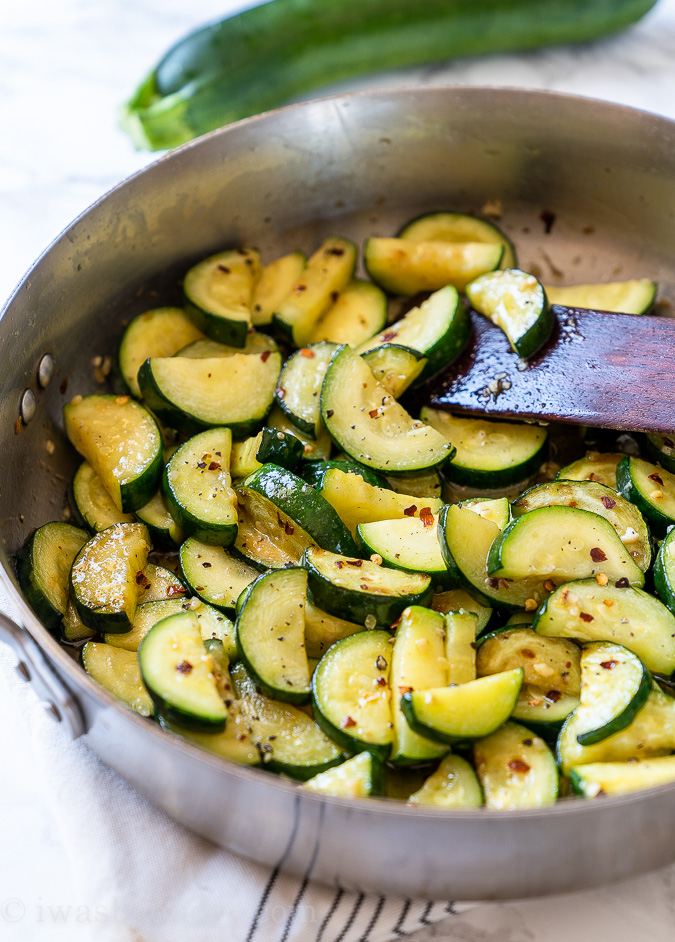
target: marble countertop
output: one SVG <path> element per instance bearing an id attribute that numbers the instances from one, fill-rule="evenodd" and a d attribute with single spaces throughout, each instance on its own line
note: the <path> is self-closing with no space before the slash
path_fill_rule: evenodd
<path id="1" fill-rule="evenodd" d="M 117 126 L 116 111 L 135 85 L 169 45 L 197 25 L 253 3 L 203 0 L 197 5 L 178 0 L 35 0 L 29 4 L 0 4 L 0 297 L 5 299 L 31 262 L 68 222 L 116 182 L 153 160 L 152 155 L 136 152 Z M 349 87 L 382 86 L 406 83 L 492 85 L 553 89 L 619 102 L 675 118 L 675 0 L 662 0 L 640 24 L 623 34 L 579 48 L 562 47 L 524 54 L 500 55 L 384 74 Z M 671 938 L 675 903 L 675 867 L 616 886 L 556 899 L 483 906 L 413 936 L 417 942 L 432 940 L 476 942 L 563 942 L 604 937 L 617 942 L 665 942 Z M 58 832 L 30 814 L 30 780 L 36 773 L 29 746 L 21 736 L 21 722 L 10 699 L 0 694 L 0 746 L 8 770 L 0 779 L 0 807 L 12 813 L 2 838 L 15 846 L 12 855 L 0 853 L 0 937 L 4 938 L 2 899 L 30 893 L 35 899 L 74 898 L 70 868 L 60 857 Z M 16 851 L 27 834 L 41 839 L 40 862 Z M 48 928 L 19 938 L 57 938 Z"/>

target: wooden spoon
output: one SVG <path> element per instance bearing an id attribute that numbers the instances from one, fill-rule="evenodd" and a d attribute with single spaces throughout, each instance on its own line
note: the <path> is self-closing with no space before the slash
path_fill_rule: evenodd
<path id="1" fill-rule="evenodd" d="M 554 326 L 550 337 L 542 348 L 525 362 L 513 352 L 502 330 L 472 311 L 473 335 L 464 353 L 443 372 L 428 383 L 425 397 L 431 406 L 459 413 L 478 414 L 490 417 L 553 421 L 634 431 L 675 431 L 675 319 L 599 312 L 553 305 Z"/>

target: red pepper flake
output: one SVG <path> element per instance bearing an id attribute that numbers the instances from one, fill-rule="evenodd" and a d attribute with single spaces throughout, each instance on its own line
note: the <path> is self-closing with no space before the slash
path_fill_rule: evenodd
<path id="1" fill-rule="evenodd" d="M 616 507 L 616 502 L 611 497 L 607 496 L 602 496 L 601 500 L 606 509 L 612 509 Z"/>
<path id="2" fill-rule="evenodd" d="M 336 303 L 339 297 L 339 292 L 337 291 L 331 291 L 330 296 L 331 301 L 332 303 Z"/>
<path id="3" fill-rule="evenodd" d="M 584 612 L 580 612 L 579 616 L 581 620 L 587 623 L 593 622 L 594 618 L 591 614 Z"/>
<path id="4" fill-rule="evenodd" d="M 351 560 L 346 560 L 346 564 L 350 566 L 352 566 L 358 568 L 362 567 L 364 561 L 360 559 L 354 560 L 349 559 Z"/>
<path id="5" fill-rule="evenodd" d="M 334 410 L 330 409 L 328 410 L 326 410 L 326 416 L 327 418 L 331 418 L 334 414 Z"/>
<path id="6" fill-rule="evenodd" d="M 655 472 L 649 475 L 648 478 L 656 483 L 661 486 L 664 486 L 664 483 L 662 479 L 659 474 Z"/>
<path id="7" fill-rule="evenodd" d="M 433 514 L 430 507 L 423 507 L 420 511 L 419 516 L 421 521 L 424 528 L 428 528 L 433 526 L 434 520 Z"/>
<path id="8" fill-rule="evenodd" d="M 509 582 L 513 580 L 508 580 L 504 578 L 499 578 L 498 582 L 500 588 L 507 589 L 509 588 Z"/>
<path id="9" fill-rule="evenodd" d="M 170 598 L 179 595 L 186 595 L 186 590 L 182 586 L 178 585 L 171 585 L 166 588 L 166 595 Z M 203 591 L 204 587 L 202 586 L 195 587 L 197 591 Z"/>
<path id="10" fill-rule="evenodd" d="M 397 620 L 390 626 L 390 630 L 395 631 L 398 627 L 402 621 L 403 617 L 402 613 Z"/>
<path id="11" fill-rule="evenodd" d="M 399 685 L 398 689 L 401 696 L 402 696 L 413 691 L 413 687 L 409 686 Z"/>
<path id="12" fill-rule="evenodd" d="M 344 254 L 344 249 L 340 247 L 330 247 L 325 250 L 325 254 L 340 257 Z"/>
<path id="13" fill-rule="evenodd" d="M 403 511 L 404 515 L 410 517 L 414 516 L 417 510 L 417 506 L 416 505 L 412 505 L 409 507 L 404 509 Z"/>
<path id="14" fill-rule="evenodd" d="M 377 418 L 379 414 L 379 410 L 376 408 L 377 409 L 369 410 L 369 415 L 372 419 Z"/>
<path id="15" fill-rule="evenodd" d="M 395 339 L 398 335 L 398 331 L 386 331 L 381 338 L 383 343 L 389 342 Z"/>
<path id="16" fill-rule="evenodd" d="M 508 768 L 512 771 L 517 772 L 523 774 L 529 772 L 531 767 L 525 762 L 520 759 L 512 759 L 508 764 Z"/>
<path id="17" fill-rule="evenodd" d="M 286 395 L 286 390 L 282 387 L 278 387 L 275 391 L 275 395 L 276 395 L 278 399 L 284 399 Z"/>
<path id="18" fill-rule="evenodd" d="M 142 571 L 138 571 L 135 577 L 136 584 L 145 588 L 150 584 L 149 580 Z"/>
<path id="19" fill-rule="evenodd" d="M 336 568 L 339 570 L 343 569 L 344 563 L 342 560 L 337 560 L 335 563 Z"/>
<path id="20" fill-rule="evenodd" d="M 368 591 L 370 587 L 367 584 L 363 583 L 360 585 L 361 590 L 366 591 Z"/>
<path id="21" fill-rule="evenodd" d="M 578 505 L 577 501 L 572 501 L 567 505 L 572 508 L 576 508 Z"/>
<path id="22" fill-rule="evenodd" d="M 295 287 L 294 291 L 299 292 L 303 292 L 307 290 L 307 286 L 303 283 L 298 283 Z"/>
<path id="23" fill-rule="evenodd" d="M 562 698 L 562 694 L 559 690 L 554 689 L 547 691 L 546 698 L 553 702 L 558 702 Z"/>
<path id="24" fill-rule="evenodd" d="M 230 268 L 224 265 L 220 264 L 217 266 L 217 270 L 221 272 L 226 274 L 230 274 L 231 272 Z"/>
<path id="25" fill-rule="evenodd" d="M 615 582 L 615 588 L 628 588 L 630 585 L 629 581 L 627 577 L 622 577 Z"/>
<path id="26" fill-rule="evenodd" d="M 182 674 L 186 675 L 192 672 L 193 666 L 189 662 L 185 660 L 181 660 L 176 666 L 176 670 Z"/>
<path id="27" fill-rule="evenodd" d="M 20 434 L 20 433 L 22 426 L 22 419 L 20 416 L 15 420 L 14 425 L 14 434 L 16 435 Z"/>
<path id="28" fill-rule="evenodd" d="M 208 466 L 208 470 L 221 470 L 221 464 L 215 461 L 211 461 Z"/>
<path id="29" fill-rule="evenodd" d="M 387 685 L 387 680 L 383 677 L 379 677 L 376 681 L 376 686 L 382 687 Z"/>
<path id="30" fill-rule="evenodd" d="M 594 562 L 599 562 L 606 561 L 607 557 L 603 550 L 599 547 L 595 547 L 590 550 L 590 554 L 591 558 Z"/>
<path id="31" fill-rule="evenodd" d="M 603 669 L 607 670 L 611 670 L 618 665 L 619 662 L 615 660 L 609 660 L 607 661 L 603 661 L 600 665 Z"/>
<path id="32" fill-rule="evenodd" d="M 348 728 L 356 726 L 356 722 L 352 717 L 348 715 L 348 716 L 344 717 L 340 724 L 341 728 Z"/>
<path id="33" fill-rule="evenodd" d="M 289 522 L 291 521 L 286 521 L 284 525 L 285 534 L 291 536 L 294 532 L 294 526 Z"/>
<path id="34" fill-rule="evenodd" d="M 260 358 L 263 363 L 267 361 L 271 354 L 271 350 L 266 350 L 261 353 Z"/>
<path id="35" fill-rule="evenodd" d="M 300 352 L 301 352 L 301 356 L 305 358 L 311 359 L 315 357 L 315 355 L 314 351 L 306 348 L 302 348 Z"/>
<path id="36" fill-rule="evenodd" d="M 500 580 L 495 577 L 489 577 L 487 580 L 487 584 L 490 588 L 495 590 L 499 589 L 500 585 Z"/>
<path id="37" fill-rule="evenodd" d="M 521 649 L 521 655 L 525 657 L 530 659 L 534 659 L 536 655 L 535 654 L 532 650 L 528 648 L 523 648 L 525 649 Z"/>

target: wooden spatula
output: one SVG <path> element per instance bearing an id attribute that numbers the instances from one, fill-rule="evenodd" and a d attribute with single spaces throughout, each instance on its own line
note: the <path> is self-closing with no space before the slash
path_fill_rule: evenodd
<path id="1" fill-rule="evenodd" d="M 523 362 L 511 349 L 504 333 L 485 318 L 472 311 L 473 335 L 462 356 L 427 385 L 425 399 L 435 408 L 504 418 L 546 420 L 635 431 L 675 432 L 675 318 L 624 315 L 553 306 L 555 324 L 549 340 L 534 356 Z"/>

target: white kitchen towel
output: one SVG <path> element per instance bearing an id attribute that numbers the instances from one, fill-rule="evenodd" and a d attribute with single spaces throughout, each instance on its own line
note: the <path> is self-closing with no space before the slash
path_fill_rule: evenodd
<path id="1" fill-rule="evenodd" d="M 54 934 L 38 932 L 38 926 L 67 929 L 64 939 L 105 942 L 371 942 L 397 939 L 460 911 L 452 901 L 411 900 L 326 887 L 283 874 L 234 855 L 187 831 L 153 806 L 100 760 L 83 741 L 71 742 L 63 728 L 48 717 L 30 686 L 18 680 L 15 652 L 0 643 L 0 675 L 4 688 L 0 701 L 0 722 L 9 721 L 8 711 L 17 706 L 32 747 L 33 772 L 26 770 L 36 822 L 44 818 L 55 823 L 74 878 L 76 894 L 73 904 L 11 896 L 0 900 L 0 927 L 26 933 L 15 938 L 56 938 Z M 40 828 L 22 832 L 23 854 L 40 854 Z M 0 589 L 0 609 L 11 615 L 12 608 Z M 34 936 L 27 930 L 36 923 Z"/>

